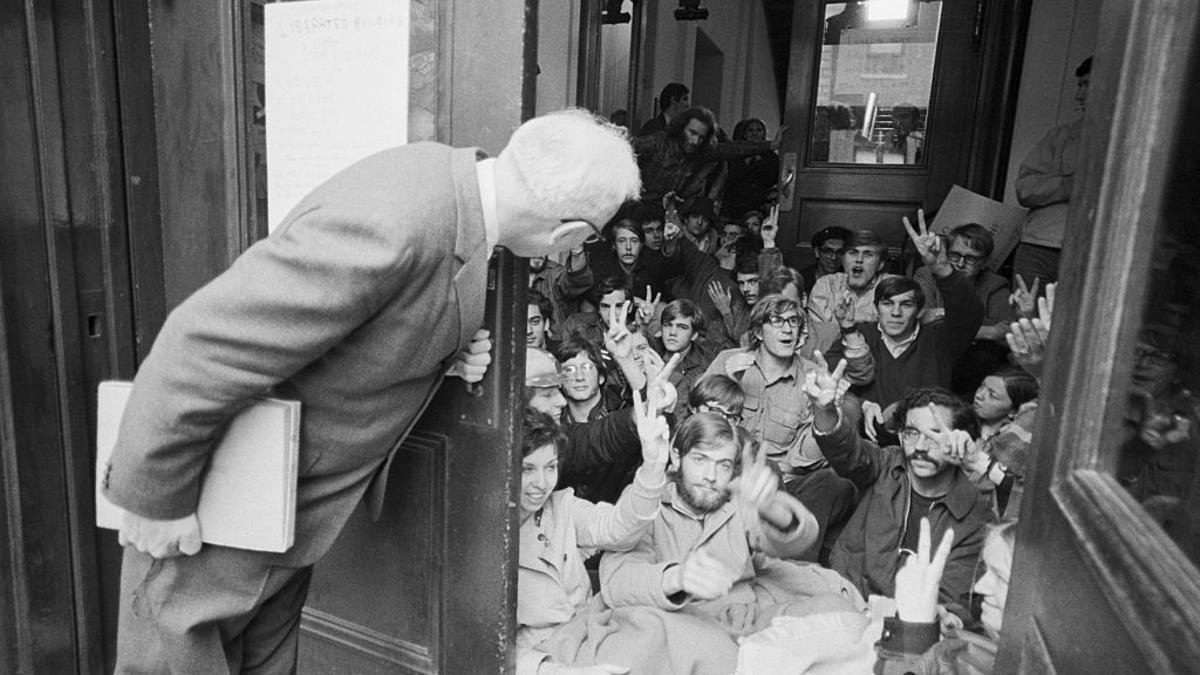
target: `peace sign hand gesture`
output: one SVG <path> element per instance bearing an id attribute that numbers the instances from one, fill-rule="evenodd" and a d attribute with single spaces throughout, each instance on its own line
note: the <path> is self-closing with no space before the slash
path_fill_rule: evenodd
<path id="1" fill-rule="evenodd" d="M 806 373 L 804 390 L 816 406 L 822 408 L 828 408 L 836 404 L 844 394 L 850 382 L 843 377 L 848 363 L 843 358 L 831 373 L 825 358 L 818 350 L 814 355 L 814 360 L 818 366 L 816 370 Z"/>
<path id="2" fill-rule="evenodd" d="M 767 462 L 767 445 L 751 441 L 742 446 L 742 468 L 740 476 L 732 482 L 731 488 L 740 499 L 755 507 L 759 514 L 765 516 L 769 514 L 774 503 L 774 497 L 778 490 L 779 479 Z"/>
<path id="3" fill-rule="evenodd" d="M 658 476 L 664 471 L 669 453 L 669 428 L 665 418 L 661 414 L 658 409 L 660 395 L 656 387 L 648 387 L 646 399 L 643 403 L 641 393 L 635 390 L 633 394 L 633 414 L 641 443 L 643 464 Z"/>
<path id="4" fill-rule="evenodd" d="M 772 206 L 768 215 L 763 221 L 760 228 L 760 235 L 762 239 L 764 249 L 768 249 L 775 248 L 778 231 L 778 219 L 779 205 Z"/>
<path id="5" fill-rule="evenodd" d="M 640 325 L 645 326 L 650 324 L 657 310 L 657 306 L 661 303 L 661 293 L 652 295 L 652 289 L 650 285 L 646 285 L 646 295 L 644 299 L 635 295 L 633 299 L 637 307 L 636 314 L 636 320 Z"/>
<path id="6" fill-rule="evenodd" d="M 945 252 L 942 239 L 939 235 L 929 232 L 925 219 L 923 209 L 918 209 L 917 215 L 919 231 L 914 230 L 907 216 L 903 217 L 903 223 L 907 232 L 924 264 L 929 267 L 936 277 L 943 278 L 953 273 L 954 269 L 950 264 Z"/>
<path id="7" fill-rule="evenodd" d="M 856 298 L 853 292 L 846 290 L 836 301 L 833 308 L 834 315 L 840 326 L 844 329 L 849 329 L 854 327 L 856 323 L 855 310 L 855 306 Z"/>
<path id="8" fill-rule="evenodd" d="M 940 581 L 953 543 L 953 529 L 947 529 L 936 552 L 932 552 L 930 523 L 927 518 L 921 518 L 920 525 L 918 550 L 915 555 L 907 556 L 895 577 L 895 598 L 898 617 L 903 621 L 913 623 L 933 623 L 936 619 Z"/>
<path id="9" fill-rule="evenodd" d="M 604 335 L 605 347 L 615 359 L 624 359 L 632 357 L 632 341 L 625 323 L 630 303 L 626 301 L 620 305 L 611 308 L 608 320 L 608 328 Z"/>

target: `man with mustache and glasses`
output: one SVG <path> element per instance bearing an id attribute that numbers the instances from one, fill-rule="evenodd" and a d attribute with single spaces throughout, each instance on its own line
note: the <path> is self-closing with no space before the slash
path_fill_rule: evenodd
<path id="1" fill-rule="evenodd" d="M 804 388 L 813 402 L 815 435 L 818 445 L 835 472 L 856 484 L 862 499 L 832 547 L 830 566 L 852 582 L 864 596 L 876 594 L 892 597 L 895 593 L 895 575 L 906 555 L 917 550 L 920 519 L 929 518 L 935 541 L 952 528 L 954 540 L 941 582 L 939 603 L 965 622 L 970 620 L 969 595 L 987 524 L 992 517 L 989 505 L 959 464 L 979 436 L 979 420 L 973 408 L 947 390 L 936 388 L 913 389 L 899 403 L 896 417 L 904 423 L 899 433 L 900 447 L 882 448 L 859 435 L 838 401 L 839 377 L 819 370 L 809 374 Z"/>

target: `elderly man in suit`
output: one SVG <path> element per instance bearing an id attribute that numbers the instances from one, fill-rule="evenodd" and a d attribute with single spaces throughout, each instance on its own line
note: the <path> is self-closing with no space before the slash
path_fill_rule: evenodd
<path id="1" fill-rule="evenodd" d="M 117 672 L 285 672 L 295 669 L 299 623 L 313 564 L 326 552 L 363 496 L 378 506 L 389 461 L 448 371 L 478 381 L 490 361 L 488 335 L 482 330 L 487 260 L 496 244 L 523 256 L 540 256 L 579 247 L 641 188 L 633 152 L 620 130 L 582 111 L 563 111 L 531 120 L 516 130 L 500 156 L 489 160 L 478 150 L 419 143 L 379 152 L 338 173 L 303 199 L 270 237 L 254 245 L 224 273 L 190 297 L 170 315 L 137 376 L 103 485 L 105 496 L 128 512 L 119 536 L 124 546 Z M 203 469 L 224 424 L 256 396 L 266 393 L 303 402 L 295 540 L 289 551 L 275 555 L 202 544 L 195 514 Z"/>

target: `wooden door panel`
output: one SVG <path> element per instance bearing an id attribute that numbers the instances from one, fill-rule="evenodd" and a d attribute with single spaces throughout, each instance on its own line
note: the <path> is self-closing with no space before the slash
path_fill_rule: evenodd
<path id="1" fill-rule="evenodd" d="M 307 672 L 369 673 L 374 672 L 437 672 L 434 660 L 439 638 L 439 605 L 442 586 L 440 551 L 444 518 L 443 480 L 447 438 L 415 431 L 401 446 L 391 469 L 383 512 L 377 522 L 372 522 L 365 503 L 358 508 L 330 551 L 314 569 L 308 603 L 304 609 L 301 670 Z"/>
<path id="2" fill-rule="evenodd" d="M 902 218 L 911 214 L 920 206 L 920 201 L 880 202 L 867 202 L 849 203 L 842 201 L 816 200 L 802 200 L 800 210 L 802 219 L 808 222 L 819 224 L 820 228 L 835 226 L 843 227 L 852 231 L 860 229 L 872 229 L 882 237 L 889 247 L 899 249 L 904 243 L 907 237 Z"/>

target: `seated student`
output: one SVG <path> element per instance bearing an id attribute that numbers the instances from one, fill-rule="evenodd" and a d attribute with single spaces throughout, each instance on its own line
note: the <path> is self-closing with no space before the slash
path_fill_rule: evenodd
<path id="1" fill-rule="evenodd" d="M 895 595 L 895 574 L 906 551 L 917 550 L 920 517 L 930 517 L 936 537 L 952 528 L 955 532 L 949 561 L 941 588 L 940 602 L 965 622 L 970 620 L 969 593 L 986 523 L 993 519 L 987 498 L 981 495 L 964 470 L 955 463 L 969 440 L 978 437 L 979 422 L 975 412 L 960 399 L 944 389 L 926 388 L 911 390 L 900 402 L 895 416 L 903 422 L 900 447 L 883 448 L 859 436 L 837 401 L 839 377 L 817 371 L 805 385 L 813 401 L 815 437 L 826 459 L 838 474 L 852 481 L 859 488 L 860 502 L 831 549 L 830 566 L 848 579 L 864 594 Z"/>
<path id="2" fill-rule="evenodd" d="M 1038 384 L 1034 377 L 1019 367 L 1005 367 L 985 378 L 974 396 L 973 407 L 981 422 L 980 442 L 968 446 L 961 463 L 981 491 L 991 496 L 994 513 L 998 519 L 1016 519 L 1019 514 L 1027 467 L 1031 466 L 1032 432 L 1037 410 Z"/>
<path id="3" fill-rule="evenodd" d="M 631 295 L 643 293 L 648 286 L 654 294 L 662 294 L 669 287 L 659 251 L 645 246 L 646 237 L 642 224 L 634 218 L 643 209 L 636 203 L 631 203 L 622 208 L 614 219 L 605 227 L 606 239 L 587 245 L 589 266 L 597 283 L 612 277 L 620 278 Z"/>
<path id="4" fill-rule="evenodd" d="M 744 300 L 727 271 L 721 269 L 713 257 L 700 252 L 688 238 L 681 235 L 676 224 L 672 223 L 668 226 L 663 250 L 664 262 L 668 275 L 672 277 L 671 292 L 676 299 L 687 299 L 696 304 L 711 327 L 709 339 L 721 346 L 732 346 L 737 344 L 738 335 L 732 334 L 724 319 L 725 314 L 735 316 L 745 312 Z M 718 307 L 718 302 L 729 306 L 723 309 Z"/>
<path id="5" fill-rule="evenodd" d="M 720 246 L 722 236 L 715 226 L 715 215 L 713 202 L 708 197 L 698 196 L 690 199 L 682 204 L 679 208 L 679 214 L 683 222 L 683 233 L 687 239 L 693 243 L 700 252 L 709 255 L 714 255 Z"/>
<path id="6" fill-rule="evenodd" d="M 953 228 L 944 239 L 950 264 L 965 276 L 971 284 L 984 308 L 984 317 L 973 342 L 955 365 L 951 389 L 961 395 L 972 393 L 986 375 L 1006 364 L 1008 351 L 1004 343 L 1008 324 L 1014 317 L 1009 301 L 1011 295 L 1008 280 L 987 267 L 994 248 L 994 239 L 991 233 L 981 225 L 970 223 Z M 934 319 L 943 307 L 941 295 L 930 268 L 921 267 L 912 276 L 921 286 L 926 298 L 924 314 Z"/>
<path id="7" fill-rule="evenodd" d="M 883 272 L 886 247 L 881 237 L 871 230 L 858 230 L 847 241 L 841 257 L 842 271 L 817 278 L 809 292 L 807 312 L 814 321 L 836 323 L 834 308 L 847 290 L 853 292 L 856 299 L 855 313 L 859 321 L 872 321 L 876 320 L 875 291 L 880 281 L 896 276 Z"/>
<path id="8" fill-rule="evenodd" d="M 1010 521 L 988 529 L 980 556 L 985 568 L 983 576 L 974 584 L 973 590 L 982 600 L 981 624 L 985 634 L 980 635 L 961 629 L 950 629 L 942 639 L 937 616 L 940 583 L 947 560 L 952 553 L 953 532 L 943 535 L 937 551 L 933 554 L 928 519 L 922 519 L 920 541 L 915 554 L 907 557 L 896 576 L 896 594 L 897 616 L 885 620 L 882 636 L 875 648 L 879 659 L 874 671 L 881 675 L 935 675 L 953 673 L 988 675 L 994 670 L 1016 542 L 1016 524 Z"/>
<path id="9" fill-rule="evenodd" d="M 740 424 L 744 400 L 744 393 L 739 385 L 727 375 L 715 373 L 706 373 L 698 379 L 688 394 L 687 405 L 691 414 L 702 412 L 712 412 L 722 415 L 732 424 L 736 426 Z"/>
<path id="10" fill-rule="evenodd" d="M 559 475 L 559 455 L 567 439 L 550 416 L 526 408 L 522 446 L 517 615 L 517 673 L 524 675 L 572 672 L 567 668 L 554 667 L 553 655 L 542 647 L 553 643 L 554 632 L 586 610 L 592 598 L 591 583 L 583 562 L 597 550 L 626 550 L 633 547 L 657 515 L 666 481 L 664 472 L 669 448 L 667 421 L 654 412 L 636 408 L 642 462 L 630 487 L 625 490 L 615 504 L 594 503 L 576 496 L 570 488 L 555 490 Z"/>
<path id="11" fill-rule="evenodd" d="M 529 259 L 529 289 L 539 293 L 550 301 L 552 309 L 550 316 L 554 325 L 561 327 L 566 318 L 580 310 L 580 303 L 595 281 L 584 246 L 570 250 L 564 265 L 544 257 L 537 257 Z"/>
<path id="12" fill-rule="evenodd" d="M 584 422 L 574 422 L 566 412 L 567 401 L 560 389 L 567 379 L 561 372 L 561 366 L 553 356 L 541 350 L 527 347 L 524 403 L 526 407 L 549 415 L 559 422 L 568 442 L 560 451 L 560 488 L 572 487 L 580 497 L 593 501 L 615 502 L 624 487 L 631 481 L 639 456 L 639 444 L 632 407 L 623 408 L 603 417 Z M 659 405 L 673 405 L 674 401 L 668 396 L 659 396 Z M 674 364 L 668 363 L 662 370 L 669 374 Z"/>
<path id="13" fill-rule="evenodd" d="M 800 500 L 817 517 L 823 549 L 831 542 L 826 535 L 853 512 L 854 486 L 831 471 L 812 434 L 812 414 L 805 388 L 806 374 L 823 368 L 824 360 L 811 361 L 796 352 L 803 338 L 805 318 L 798 303 L 781 295 L 770 295 L 762 298 L 751 313 L 749 347 L 722 351 L 709 367 L 708 372 L 724 374 L 737 381 L 745 393 L 742 424 L 765 448 L 767 455 L 783 476 L 785 490 Z M 847 352 L 847 365 L 844 369 L 851 383 L 860 384 L 870 381 L 872 366 L 867 349 L 860 352 Z M 821 551 L 815 549 L 811 558 L 816 560 Z"/>
<path id="14" fill-rule="evenodd" d="M 627 311 L 627 306 L 631 301 L 633 293 L 631 288 L 622 276 L 614 275 L 602 278 L 598 284 L 592 288 L 588 299 L 596 311 L 578 312 L 568 317 L 561 327 L 561 339 L 580 336 L 599 346 L 604 344 L 604 335 L 611 327 L 610 319 L 616 311 L 619 318 L 626 318 L 619 312 Z"/>
<path id="15" fill-rule="evenodd" d="M 878 282 L 875 292 L 877 318 L 865 322 L 855 306 L 856 323 L 845 331 L 860 333 L 874 361 L 874 377 L 871 383 L 855 391 L 863 398 L 862 415 L 867 438 L 885 443 L 893 442 L 892 427 L 900 421 L 892 415 L 896 403 L 908 389 L 924 387 L 950 388 L 953 366 L 975 337 L 983 315 L 983 307 L 966 277 L 949 263 L 940 238 L 926 230 L 923 214 L 919 212 L 920 232 L 914 231 L 905 217 L 905 226 L 924 262 L 931 270 L 944 299 L 946 311 L 942 320 L 921 326 L 919 316 L 924 303 L 924 295 L 918 283 L 906 277 L 891 277 Z M 838 358 L 839 344 L 829 350 L 829 360 Z"/>
<path id="16" fill-rule="evenodd" d="M 862 598 L 835 574 L 815 565 L 803 565 L 788 560 L 811 548 L 819 532 L 814 517 L 801 503 L 777 488 L 777 477 L 749 437 L 720 414 L 699 411 L 680 426 L 672 443 L 670 480 L 659 515 L 631 551 L 605 555 L 600 564 L 601 594 L 607 606 L 617 611 L 642 609 L 643 614 L 624 614 L 636 625 L 654 626 L 667 637 L 647 646 L 646 652 L 630 654 L 642 668 L 639 672 L 732 672 L 736 659 L 736 635 L 749 633 L 768 625 L 772 618 L 788 611 L 789 604 L 829 595 L 847 606 L 862 606 Z M 712 659 L 702 671 L 679 668 L 677 651 L 706 651 Z M 634 616 L 654 618 L 635 622 Z"/>
<path id="17" fill-rule="evenodd" d="M 641 226 L 643 235 L 642 243 L 645 248 L 655 252 L 660 252 L 663 244 L 663 232 L 665 220 L 665 210 L 661 203 L 646 201 L 638 201 L 628 208 L 629 217 Z"/>
<path id="18" fill-rule="evenodd" d="M 554 340 L 553 309 L 550 300 L 537 291 L 530 289 L 528 293 L 526 346 L 553 352 L 559 344 Z"/>
<path id="19" fill-rule="evenodd" d="M 851 232 L 843 227 L 831 226 L 822 229 L 813 235 L 810 241 L 813 253 L 816 258 L 816 263 L 801 271 L 804 278 L 806 288 L 813 288 L 817 279 L 829 275 L 838 273 L 843 271 L 842 260 L 843 249 L 851 238 Z"/>
<path id="20" fill-rule="evenodd" d="M 676 390 L 676 404 L 674 410 L 676 421 L 682 421 L 689 414 L 685 405 L 694 381 L 703 374 L 720 349 L 706 338 L 706 321 L 694 303 L 688 300 L 675 300 L 665 306 L 661 314 L 661 354 L 664 361 L 678 354 L 680 360 L 669 380 Z"/>

